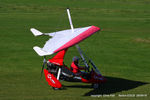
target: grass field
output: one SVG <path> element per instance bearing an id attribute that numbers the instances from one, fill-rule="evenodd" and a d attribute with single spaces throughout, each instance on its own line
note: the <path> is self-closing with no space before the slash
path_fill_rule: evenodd
<path id="1" fill-rule="evenodd" d="M 143 99 L 148 100 L 150 99 L 150 29 L 150 0 L 0 0 L 0 72 L 0 100 L 78 100 L 107 99 L 119 99 L 132 100 L 136 99 L 139 100 Z M 43 58 L 37 55 L 32 48 L 33 46 L 38 45 L 42 47 L 46 40 L 48 40 L 48 37 L 34 37 L 29 29 L 33 27 L 40 30 L 43 32 L 51 32 L 70 28 L 66 12 L 67 7 L 71 7 L 71 13 L 74 27 L 82 27 L 86 26 L 93 25 L 100 27 L 102 31 L 97 33 L 86 40 L 79 44 L 88 56 L 92 58 L 95 63 L 101 71 L 102 74 L 108 79 L 107 83 L 102 85 L 101 89 L 97 90 L 93 90 L 89 84 L 68 82 L 61 81 L 66 89 L 58 91 L 54 91 L 51 87 L 49 87 L 44 77 L 40 80 L 40 74 L 42 63 Z M 76 47 L 71 47 L 66 56 L 65 61 L 68 66 L 71 62 L 72 56 L 77 55 Z M 141 94 L 148 95 L 143 97 L 119 97 L 119 95 L 128 95 L 130 94 L 134 94 L 136 95 Z M 103 97 L 93 97 L 90 95 L 101 95 L 104 94 Z M 110 97 L 110 94 L 116 96 L 114 97 Z"/>

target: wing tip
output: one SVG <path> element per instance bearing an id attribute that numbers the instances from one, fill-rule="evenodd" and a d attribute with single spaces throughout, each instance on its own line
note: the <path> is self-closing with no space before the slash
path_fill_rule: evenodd
<path id="1" fill-rule="evenodd" d="M 91 27 L 97 30 L 97 31 L 101 31 L 101 28 L 93 25 Z"/>
<path id="2" fill-rule="evenodd" d="M 44 34 L 38 30 L 34 28 L 30 28 L 31 33 L 32 32 L 34 36 L 39 36 Z"/>
<path id="3" fill-rule="evenodd" d="M 38 55 L 40 56 L 44 56 L 53 54 L 54 53 L 50 53 L 42 50 L 43 49 L 37 46 L 34 46 L 33 48 Z"/>

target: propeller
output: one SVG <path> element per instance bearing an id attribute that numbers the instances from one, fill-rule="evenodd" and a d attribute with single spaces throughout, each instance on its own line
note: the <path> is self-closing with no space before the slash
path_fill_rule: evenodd
<path id="1" fill-rule="evenodd" d="M 42 77 L 43 72 L 46 62 L 47 64 L 46 56 L 44 56 L 42 69 L 41 72 L 41 79 Z"/>

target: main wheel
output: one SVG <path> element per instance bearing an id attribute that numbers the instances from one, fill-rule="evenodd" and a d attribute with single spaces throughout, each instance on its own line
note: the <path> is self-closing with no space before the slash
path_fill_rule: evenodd
<path id="1" fill-rule="evenodd" d="M 93 83 L 92 86 L 94 89 L 97 89 L 101 86 L 97 83 Z"/>

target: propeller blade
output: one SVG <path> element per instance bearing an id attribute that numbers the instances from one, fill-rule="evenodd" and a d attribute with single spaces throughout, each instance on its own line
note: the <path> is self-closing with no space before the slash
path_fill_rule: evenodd
<path id="1" fill-rule="evenodd" d="M 41 72 L 41 79 L 42 77 L 43 72 L 46 62 L 46 56 L 44 56 L 42 69 Z"/>

